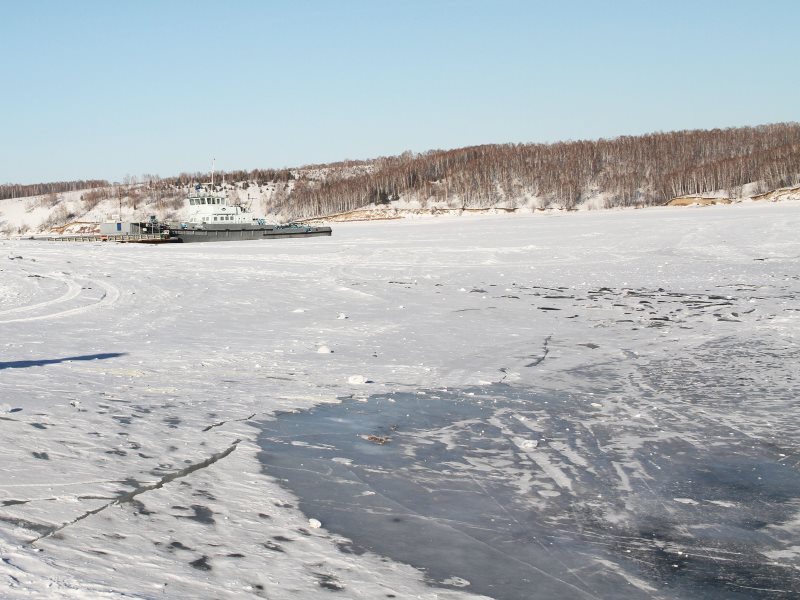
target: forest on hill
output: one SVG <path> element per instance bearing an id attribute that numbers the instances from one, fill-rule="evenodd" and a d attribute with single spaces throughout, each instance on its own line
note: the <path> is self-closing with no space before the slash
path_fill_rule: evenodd
<path id="1" fill-rule="evenodd" d="M 415 202 L 422 206 L 477 208 L 494 206 L 573 209 L 590 200 L 593 208 L 662 205 L 676 197 L 721 192 L 730 197 L 754 193 L 800 184 L 800 123 L 780 123 L 750 127 L 669 132 L 586 141 L 571 141 L 549 144 L 494 144 L 362 160 L 292 168 L 227 171 L 224 178 L 229 191 L 243 201 L 259 203 L 253 208 L 289 219 L 327 215 L 390 202 Z M 212 173 L 185 173 L 164 179 L 155 175 L 128 177 L 121 185 L 99 180 L 26 185 L 0 185 L 0 199 L 39 195 L 53 196 L 48 205 L 58 204 L 58 193 L 87 189 L 81 196 L 82 210 L 88 211 L 99 204 L 120 197 L 125 205 L 166 214 L 179 209 L 186 191 L 197 182 L 209 182 Z M 66 219 L 78 213 L 62 211 Z M 222 178 L 217 173 L 216 184 L 220 188 Z"/>
<path id="2" fill-rule="evenodd" d="M 379 158 L 369 161 L 353 161 L 298 169 L 242 171 L 227 174 L 228 180 L 247 185 L 276 185 L 269 207 L 273 212 L 301 216 L 325 215 L 400 200 L 416 200 L 424 205 L 430 203 L 467 207 L 535 205 L 540 208 L 557 205 L 570 210 L 590 198 L 602 197 L 603 207 L 645 206 L 665 204 L 674 197 L 724 191 L 731 197 L 740 196 L 744 185 L 756 182 L 757 192 L 800 183 L 800 123 L 781 123 L 753 127 L 669 132 L 586 141 L 574 141 L 549 144 L 496 144 Z M 166 181 L 175 185 L 189 178 L 185 175 Z"/>
<path id="3" fill-rule="evenodd" d="M 109 186 L 109 182 L 105 180 L 76 180 L 70 181 L 30 184 L 4 184 L 0 185 L 0 200 L 61 193 Z"/>
<path id="4" fill-rule="evenodd" d="M 501 203 L 514 204 L 531 197 L 538 198 L 540 208 L 555 204 L 572 209 L 585 199 L 602 194 L 605 207 L 658 205 L 678 196 L 727 190 L 730 196 L 737 196 L 744 184 L 758 181 L 765 190 L 796 184 L 800 175 L 800 124 L 792 123 L 732 129 L 662 133 L 608 140 L 567 142 L 552 144 L 516 144 L 488 145 L 375 160 L 373 171 L 350 177 L 330 177 L 320 181 L 300 181 L 284 201 L 318 214 L 348 210 L 367 204 L 386 202 L 412 196 L 424 200 L 456 202 L 466 207 L 484 207 Z"/>

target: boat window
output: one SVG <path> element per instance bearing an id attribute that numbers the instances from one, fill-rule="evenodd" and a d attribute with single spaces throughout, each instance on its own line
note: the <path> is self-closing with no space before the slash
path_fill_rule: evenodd
<path id="1" fill-rule="evenodd" d="M 195 200 L 193 199 L 189 199 L 190 205 L 195 205 Z"/>
<path id="2" fill-rule="evenodd" d="M 216 216 L 212 219 L 215 221 L 217 221 L 217 217 Z"/>

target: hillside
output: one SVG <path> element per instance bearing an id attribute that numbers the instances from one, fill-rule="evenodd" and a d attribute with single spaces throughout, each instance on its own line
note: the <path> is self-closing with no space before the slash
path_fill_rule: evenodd
<path id="1" fill-rule="evenodd" d="M 792 198 L 798 195 L 792 188 L 800 185 L 800 123 L 781 123 L 754 127 L 670 132 L 587 141 L 574 141 L 551 144 L 496 144 L 379 158 L 277 170 L 230 171 L 225 174 L 225 186 L 231 196 L 252 205 L 253 210 L 279 222 L 360 211 L 359 218 L 370 217 L 361 210 L 368 206 L 380 219 L 420 212 L 494 208 L 507 210 L 588 209 L 674 204 L 710 203 L 709 197 L 733 200 L 750 197 L 762 198 L 774 190 L 785 189 L 779 197 Z M 182 199 L 195 182 L 211 180 L 211 173 L 185 173 L 172 177 L 145 176 L 118 184 L 96 181 L 0 186 L 0 234 L 9 235 L 45 230 L 74 221 L 90 224 L 114 218 L 143 219 L 152 214 L 163 220 L 181 220 Z"/>

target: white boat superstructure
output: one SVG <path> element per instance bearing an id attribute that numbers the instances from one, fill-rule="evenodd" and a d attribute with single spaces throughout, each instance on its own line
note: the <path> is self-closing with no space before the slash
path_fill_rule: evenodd
<path id="1" fill-rule="evenodd" d="M 263 219 L 256 218 L 249 208 L 239 203 L 230 203 L 226 193 L 207 190 L 199 185 L 187 198 L 187 223 L 194 226 L 222 225 L 263 224 Z"/>

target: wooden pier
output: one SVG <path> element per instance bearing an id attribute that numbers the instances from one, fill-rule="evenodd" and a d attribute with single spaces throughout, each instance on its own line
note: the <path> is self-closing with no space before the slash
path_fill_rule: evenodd
<path id="1" fill-rule="evenodd" d="M 105 242 L 109 241 L 121 243 L 169 243 L 178 241 L 167 233 L 143 233 L 141 234 L 83 234 L 69 235 L 49 236 L 41 239 L 48 241 L 61 242 L 95 242 L 100 241 Z"/>

